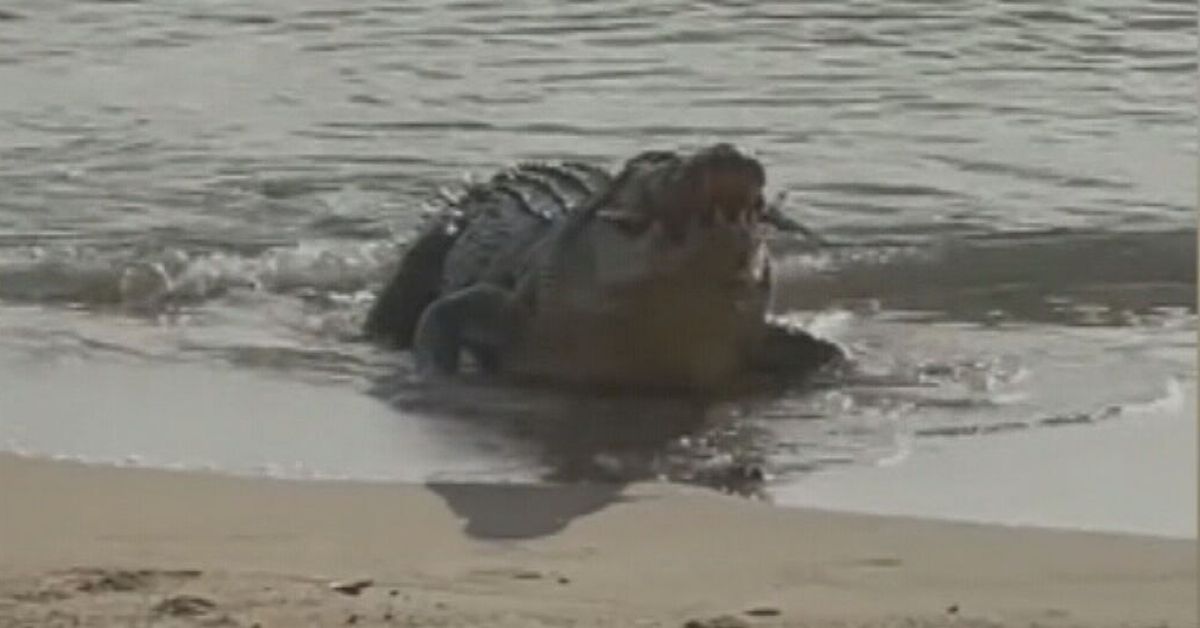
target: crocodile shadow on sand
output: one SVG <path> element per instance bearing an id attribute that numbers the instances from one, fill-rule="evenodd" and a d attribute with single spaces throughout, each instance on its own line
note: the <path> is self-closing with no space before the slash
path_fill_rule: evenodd
<path id="1" fill-rule="evenodd" d="M 737 420 L 757 399 L 702 399 L 693 397 L 605 394 L 500 384 L 487 379 L 466 377 L 434 382 L 392 375 L 376 378 L 368 393 L 401 412 L 469 425 L 472 433 L 499 437 L 529 450 L 545 484 L 488 484 L 464 482 L 431 482 L 427 485 L 463 520 L 466 534 L 483 539 L 527 539 L 553 534 L 565 528 L 573 520 L 634 497 L 625 494 L 625 487 L 634 482 L 660 480 L 690 484 L 747 496 L 760 496 L 764 475 L 754 436 Z"/>

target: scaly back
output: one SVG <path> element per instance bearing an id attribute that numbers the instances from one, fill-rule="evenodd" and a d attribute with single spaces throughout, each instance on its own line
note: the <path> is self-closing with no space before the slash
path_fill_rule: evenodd
<path id="1" fill-rule="evenodd" d="M 382 290 L 368 315 L 364 328 L 366 337 L 403 349 L 410 348 L 417 323 L 424 309 L 442 294 L 485 280 L 505 282 L 505 276 L 514 272 L 523 248 L 529 246 L 547 226 L 581 207 L 611 185 L 612 177 L 605 169 L 579 162 L 523 162 L 496 174 L 488 181 L 468 184 L 457 192 L 442 189 L 439 199 L 425 208 L 428 221 L 404 254 L 394 276 Z"/>

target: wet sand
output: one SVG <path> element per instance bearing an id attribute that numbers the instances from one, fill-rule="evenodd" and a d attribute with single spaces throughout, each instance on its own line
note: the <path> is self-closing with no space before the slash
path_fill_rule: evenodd
<path id="1" fill-rule="evenodd" d="M 1197 414 L 1195 386 L 1193 382 L 1179 386 L 1163 401 L 1128 410 L 1115 419 L 1084 424 L 1021 429 L 982 436 L 917 439 L 907 457 L 895 464 L 849 466 L 808 475 L 780 487 L 774 495 L 780 503 L 841 511 L 1115 532 L 1195 539 L 1197 534 Z"/>
<path id="2" fill-rule="evenodd" d="M 726 614 L 752 626 L 995 626 L 1196 626 L 1196 541 L 992 526 L 778 508 L 709 492 L 657 485 L 561 487 L 373 484 L 341 482 L 299 482 L 92 466 L 0 456 L 0 488 L 5 512 L 0 524 L 0 617 L 3 625 L 193 625 L 686 626 L 744 625 L 708 621 Z M 334 592 L 330 581 L 372 579 L 357 596 Z"/>

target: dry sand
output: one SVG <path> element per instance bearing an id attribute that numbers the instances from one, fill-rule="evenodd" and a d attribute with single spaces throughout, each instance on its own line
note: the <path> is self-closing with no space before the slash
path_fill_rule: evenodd
<path id="1" fill-rule="evenodd" d="M 90 466 L 0 456 L 0 626 L 336 626 L 340 625 L 401 626 L 1196 626 L 1196 541 L 1001 527 L 785 509 L 701 491 L 654 485 L 623 487 L 530 487 L 430 486 L 282 481 Z M 332 591 L 328 583 L 364 578 L 373 581 L 355 596 Z"/>

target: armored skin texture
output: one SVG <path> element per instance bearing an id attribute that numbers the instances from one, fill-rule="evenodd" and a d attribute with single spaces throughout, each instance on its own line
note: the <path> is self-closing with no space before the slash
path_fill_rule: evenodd
<path id="1" fill-rule="evenodd" d="M 582 163 L 520 164 L 447 199 L 409 248 L 367 318 L 366 335 L 394 347 L 412 350 L 422 371 L 447 376 L 459 372 L 465 354 L 482 370 L 518 379 L 605 388 L 719 390 L 761 375 L 800 378 L 843 355 L 835 345 L 768 318 L 772 286 L 771 263 L 762 237 L 768 228 L 795 229 L 796 225 L 763 201 L 764 166 L 728 144 L 717 144 L 689 154 L 653 150 L 634 156 L 615 174 Z"/>

